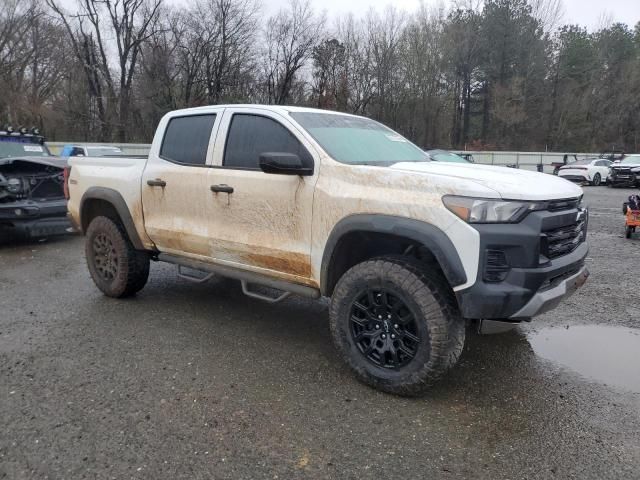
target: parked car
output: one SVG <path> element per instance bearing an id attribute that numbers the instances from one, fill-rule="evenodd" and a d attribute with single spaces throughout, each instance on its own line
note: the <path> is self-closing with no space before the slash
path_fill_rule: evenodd
<path id="1" fill-rule="evenodd" d="M 64 194 L 64 169 L 67 161 L 50 155 L 44 143 L 44 138 L 37 133 L 27 133 L 23 130 L 16 132 L 6 128 L 0 131 L 0 237 L 5 237 L 10 234 L 16 234 L 39 238 L 65 233 L 71 226 L 67 217 L 66 200 Z"/>
<path id="2" fill-rule="evenodd" d="M 61 157 L 84 156 L 102 157 L 105 156 L 120 156 L 124 154 L 119 147 L 99 145 L 65 145 L 62 150 L 60 155 Z"/>
<path id="3" fill-rule="evenodd" d="M 607 179 L 612 162 L 609 160 L 596 158 L 596 159 L 589 158 L 575 161 L 559 168 L 558 172 L 558 176 L 567 180 L 580 183 L 587 183 L 594 186 L 598 186 L 603 183 Z"/>
<path id="4" fill-rule="evenodd" d="M 601 153 L 599 157 L 601 159 L 605 159 L 610 161 L 613 163 L 618 163 L 622 161 L 626 156 L 625 152 L 622 150 L 612 149 L 612 150 Z"/>
<path id="5" fill-rule="evenodd" d="M 447 151 L 439 149 L 435 149 L 431 150 L 427 150 L 426 152 L 429 156 L 431 160 L 440 162 L 453 163 L 474 163 L 469 160 L 457 154 Z"/>
<path id="6" fill-rule="evenodd" d="M 628 155 L 621 161 L 612 165 L 607 179 L 609 186 L 614 187 L 621 186 L 640 187 L 640 154 L 633 155 Z"/>
<path id="7" fill-rule="evenodd" d="M 482 320 L 479 328 L 508 327 L 550 310 L 587 280 L 587 211 L 581 206 L 582 188 L 553 176 L 489 166 L 435 161 L 403 137 L 373 120 L 346 114 L 297 107 L 232 105 L 203 107 L 170 112 L 159 122 L 148 159 L 71 158 L 68 182 L 70 216 L 86 236 L 85 250 L 90 277 L 105 295 L 118 298 L 134 295 L 146 285 L 151 260 L 176 264 L 182 277 L 200 282 L 215 274 L 239 279 L 246 295 L 269 302 L 278 302 L 292 293 L 312 298 L 330 297 L 330 329 L 338 351 L 360 380 L 382 390 L 405 395 L 417 394 L 431 385 L 456 363 L 464 347 L 465 319 Z M 271 287 L 282 293 L 269 296 L 255 285 Z M 201 275 L 187 274 L 182 268 L 200 270 Z"/>

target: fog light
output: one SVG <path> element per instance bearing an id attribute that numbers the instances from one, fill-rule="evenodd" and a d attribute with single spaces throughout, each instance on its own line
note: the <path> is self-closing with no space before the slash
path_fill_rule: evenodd
<path id="1" fill-rule="evenodd" d="M 14 214 L 17 216 L 22 216 L 23 212 L 22 209 L 17 208 L 17 209 L 14 210 Z"/>
<path id="2" fill-rule="evenodd" d="M 504 251 L 499 250 L 486 249 L 486 259 L 484 275 L 484 280 L 487 282 L 497 283 L 505 280 L 510 270 L 510 267 Z"/>

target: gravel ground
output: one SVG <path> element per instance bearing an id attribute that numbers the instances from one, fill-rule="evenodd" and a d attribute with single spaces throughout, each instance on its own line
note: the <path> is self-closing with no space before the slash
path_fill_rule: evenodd
<path id="1" fill-rule="evenodd" d="M 243 296 L 235 282 L 216 280 L 202 286 L 179 280 L 170 266 L 154 263 L 149 284 L 135 299 L 117 301 L 102 296 L 93 285 L 84 266 L 82 237 L 61 238 L 43 243 L 9 242 L 0 248 L 0 478 L 16 479 L 137 478 L 143 479 L 370 478 L 523 478 L 638 479 L 640 468 L 640 388 L 636 388 L 640 370 L 640 352 L 638 331 L 637 276 L 640 265 L 640 235 L 634 240 L 624 239 L 621 203 L 631 190 L 586 187 L 586 201 L 591 207 L 589 267 L 592 275 L 586 286 L 555 311 L 498 337 L 470 335 L 460 362 L 447 378 L 421 399 L 405 399 L 383 394 L 358 383 L 337 359 L 328 334 L 327 303 L 294 298 L 273 306 Z M 587 326 L 593 327 L 555 352 L 545 340 L 560 332 Z M 590 377 L 589 364 L 614 374 L 624 362 L 637 366 L 621 376 L 621 385 L 610 386 L 601 372 Z M 563 366 L 562 357 L 571 348 L 578 351 L 575 359 Z M 615 338 L 624 338 L 624 349 Z"/>

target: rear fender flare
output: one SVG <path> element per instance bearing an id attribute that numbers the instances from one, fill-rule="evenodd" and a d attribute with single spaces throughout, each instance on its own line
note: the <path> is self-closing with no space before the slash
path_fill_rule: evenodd
<path id="1" fill-rule="evenodd" d="M 115 209 L 126 231 L 128 236 L 134 247 L 139 250 L 146 250 L 136 229 L 131 213 L 124 199 L 120 193 L 113 189 L 102 187 L 91 187 L 83 194 L 80 204 L 80 219 L 83 220 L 83 210 L 88 200 L 102 200 L 111 204 Z M 84 233 L 85 225 L 81 225 Z"/>

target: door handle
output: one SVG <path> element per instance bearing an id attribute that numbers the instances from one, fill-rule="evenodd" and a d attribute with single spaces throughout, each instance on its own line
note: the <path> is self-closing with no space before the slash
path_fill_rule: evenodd
<path id="1" fill-rule="evenodd" d="M 220 184 L 218 185 L 212 185 L 210 188 L 212 192 L 219 193 L 224 193 L 231 194 L 234 192 L 234 188 L 228 185 L 224 184 Z"/>
<path id="2" fill-rule="evenodd" d="M 167 182 L 160 179 L 156 179 L 154 180 L 148 180 L 146 184 L 152 187 L 165 187 Z"/>

